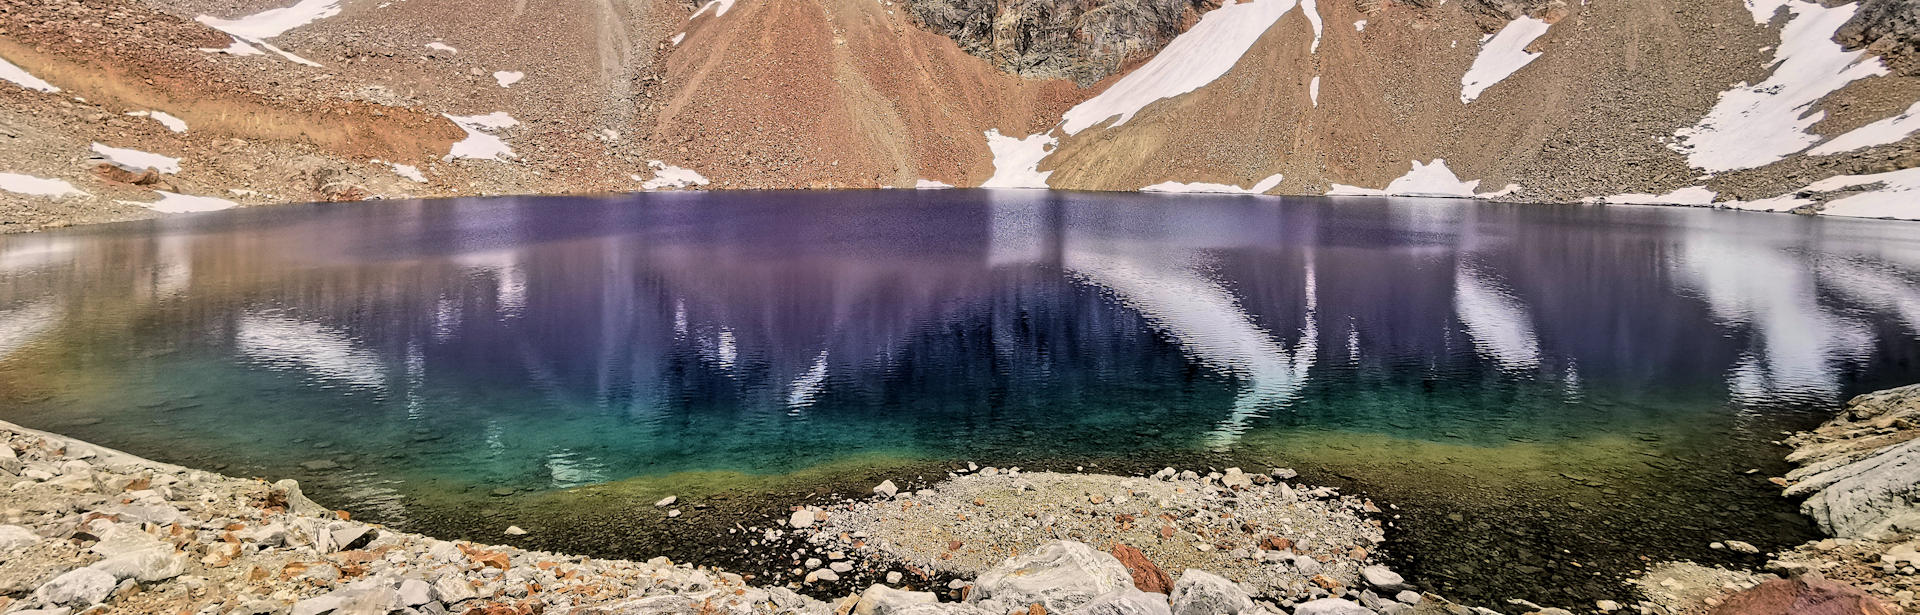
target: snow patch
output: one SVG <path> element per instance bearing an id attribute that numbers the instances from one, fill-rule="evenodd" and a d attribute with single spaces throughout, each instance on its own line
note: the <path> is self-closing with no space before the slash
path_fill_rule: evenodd
<path id="1" fill-rule="evenodd" d="M 0 57 L 0 78 L 30 90 L 52 93 L 59 92 L 59 88 L 26 72 L 26 71 Z"/>
<path id="2" fill-rule="evenodd" d="M 654 172 L 654 178 L 644 182 L 641 187 L 646 190 L 678 189 L 694 185 L 704 186 L 710 184 L 709 180 L 697 172 L 690 169 L 667 164 L 658 160 L 649 161 L 649 166 Z"/>
<path id="3" fill-rule="evenodd" d="M 423 45 L 427 48 L 456 54 L 458 53 L 458 49 L 449 45 L 437 41 Z"/>
<path id="4" fill-rule="evenodd" d="M 1887 74 L 1887 70 L 1878 58 L 1866 57 L 1863 52 L 1848 52 L 1831 39 L 1839 27 L 1851 19 L 1858 5 L 1850 4 L 1828 8 L 1807 0 L 1747 0 L 1758 24 L 1768 24 L 1777 8 L 1786 7 L 1791 15 L 1781 31 L 1781 43 L 1774 53 L 1773 73 L 1757 86 L 1742 83 L 1722 94 L 1713 109 L 1694 126 L 1676 131 L 1679 141 L 1670 147 L 1686 155 L 1691 166 L 1713 172 L 1762 167 L 1805 149 L 1821 140 L 1806 129 L 1825 118 L 1825 111 L 1810 113 L 1812 105 L 1855 80 Z"/>
<path id="5" fill-rule="evenodd" d="M 1354 22 L 1353 26 L 1357 32 L 1362 32 L 1365 30 L 1368 20 L 1362 19 Z"/>
<path id="6" fill-rule="evenodd" d="M 1261 0 L 1250 3 L 1236 3 L 1226 0 L 1220 8 L 1208 12 L 1191 29 L 1177 37 L 1145 64 L 1127 75 L 1099 94 L 1069 109 L 1062 117 L 1062 128 L 1068 136 L 1117 116 L 1111 126 L 1121 126 L 1150 103 L 1194 91 L 1226 74 L 1271 25 L 1295 6 L 1295 0 Z"/>
<path id="7" fill-rule="evenodd" d="M 1309 89 L 1310 99 L 1314 107 L 1318 107 L 1318 100 L 1320 81 L 1320 77 L 1316 75 L 1310 80 Z"/>
<path id="8" fill-rule="evenodd" d="M 10 173 L 0 173 L 0 190 L 21 194 L 59 198 L 71 195 L 87 195 L 64 180 L 41 178 L 29 175 Z"/>
<path id="9" fill-rule="evenodd" d="M 517 71 L 497 71 L 491 74 L 496 80 L 500 87 L 506 88 L 520 81 L 524 78 L 524 73 Z"/>
<path id="10" fill-rule="evenodd" d="M 1020 140 L 1000 134 L 997 129 L 989 129 L 985 134 L 988 146 L 993 155 L 994 175 L 980 185 L 984 188 L 1048 188 L 1046 183 L 1052 171 L 1041 172 L 1037 170 L 1039 164 L 1059 141 L 1045 133 L 1032 135 Z"/>
<path id="11" fill-rule="evenodd" d="M 1384 189 L 1370 189 L 1334 183 L 1326 195 L 1331 196 L 1408 196 L 1454 198 L 1492 198 L 1509 195 L 1519 189 L 1518 184 L 1510 184 L 1498 192 L 1474 193 L 1480 181 L 1461 181 L 1446 165 L 1444 159 L 1435 159 L 1427 164 L 1411 161 L 1412 169 L 1406 174 L 1394 180 Z"/>
<path id="12" fill-rule="evenodd" d="M 494 112 L 489 114 L 465 116 L 444 115 L 465 131 L 467 135 L 465 139 L 454 144 L 445 159 L 465 158 L 487 160 L 506 160 L 516 157 L 511 148 L 497 136 L 488 133 L 519 125 L 517 121 L 504 112 Z"/>
<path id="13" fill-rule="evenodd" d="M 340 0 L 303 0 L 293 5 L 231 19 L 202 15 L 196 17 L 196 21 L 235 37 L 235 42 L 222 52 L 234 55 L 256 55 L 260 52 L 247 44 L 263 48 L 296 63 L 316 67 L 321 65 L 271 45 L 266 40 L 321 19 L 334 16 L 341 12 Z"/>
<path id="14" fill-rule="evenodd" d="M 689 21 L 702 15 L 709 9 L 714 9 L 714 13 L 715 17 L 723 16 L 734 5 L 734 0 L 713 0 L 702 6 L 693 14 L 689 17 Z"/>
<path id="15" fill-rule="evenodd" d="M 1813 149 L 1809 153 L 1813 155 L 1832 155 L 1869 147 L 1888 144 L 1903 140 L 1920 129 L 1920 102 L 1917 102 L 1905 111 L 1897 115 L 1866 125 L 1843 134 Z"/>
<path id="16" fill-rule="evenodd" d="M 388 163 L 398 176 L 419 183 L 426 183 L 427 180 L 421 171 L 416 166 L 396 163 Z"/>
<path id="17" fill-rule="evenodd" d="M 214 197 L 187 195 L 155 190 L 161 196 L 160 200 L 153 202 L 117 201 L 123 204 L 137 205 L 149 208 L 162 213 L 189 213 L 222 210 L 239 206 L 235 202 Z"/>
<path id="18" fill-rule="evenodd" d="M 935 180 L 919 179 L 913 188 L 922 190 L 933 189 L 949 189 L 954 188 L 956 186 Z"/>
<path id="19" fill-rule="evenodd" d="M 1522 17 L 1511 22 L 1489 38 L 1483 40 L 1482 47 L 1470 69 L 1461 79 L 1462 87 L 1461 100 L 1463 104 L 1470 103 L 1479 97 L 1484 90 L 1501 81 L 1537 59 L 1543 53 L 1526 51 L 1527 47 L 1548 31 L 1551 25 L 1542 20 L 1529 17 Z"/>
<path id="20" fill-rule="evenodd" d="M 309 24 L 320 19 L 335 16 L 341 12 L 339 0 L 302 0 L 292 6 L 267 10 L 254 14 L 231 19 L 226 19 L 205 15 L 197 16 L 196 21 L 236 37 L 255 41 L 273 38 L 293 29 Z"/>
<path id="21" fill-rule="evenodd" d="M 1141 188 L 1142 192 L 1187 193 L 1259 194 L 1263 194 L 1278 186 L 1284 175 L 1276 173 L 1256 183 L 1250 188 L 1243 188 L 1233 185 L 1200 182 L 1184 183 L 1168 181 Z"/>
<path id="22" fill-rule="evenodd" d="M 680 44 L 686 36 L 686 32 L 681 32 L 676 34 L 670 39 L 672 45 L 676 46 Z"/>
<path id="23" fill-rule="evenodd" d="M 1677 189 L 1665 194 L 1631 193 L 1600 197 L 1587 197 L 1581 201 L 1587 203 L 1663 205 L 1681 205 L 1702 206 L 1711 205 L 1717 196 L 1715 192 L 1703 186 L 1691 186 Z"/>
<path id="24" fill-rule="evenodd" d="M 1734 208 L 1773 211 L 1787 211 L 1818 203 L 1810 196 L 1867 188 L 1863 191 L 1828 201 L 1818 214 L 1831 216 L 1920 220 L 1920 167 L 1866 175 L 1847 175 L 1831 177 L 1811 184 L 1793 193 L 1772 198 L 1749 202 L 1736 202 L 1731 204 Z"/>
<path id="25" fill-rule="evenodd" d="M 176 133 L 183 133 L 187 131 L 188 127 L 186 123 L 182 120 L 165 112 L 159 111 L 135 111 L 125 114 L 129 116 L 142 117 L 149 117 L 160 123 L 169 130 Z"/>
<path id="26" fill-rule="evenodd" d="M 1317 9 L 1317 0 L 1300 0 L 1300 5 L 1304 14 L 1309 21 L 1314 31 L 1314 38 L 1310 47 L 1310 53 L 1316 53 L 1322 41 L 1324 26 L 1323 20 Z"/>
<path id="27" fill-rule="evenodd" d="M 107 162 L 130 172 L 142 173 L 151 168 L 162 174 L 174 174 L 180 171 L 179 163 L 180 159 L 131 149 L 115 148 L 96 142 L 92 146 L 91 150 Z"/>

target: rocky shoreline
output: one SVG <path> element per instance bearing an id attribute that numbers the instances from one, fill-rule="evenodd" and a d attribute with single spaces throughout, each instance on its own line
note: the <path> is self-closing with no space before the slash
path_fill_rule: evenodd
<path id="1" fill-rule="evenodd" d="M 213 615 L 792 613 L 882 615 L 1196 614 L 1391 615 L 1498 615 L 1493 609 L 1455 604 L 1416 586 L 1379 563 L 1383 512 L 1369 500 L 1290 482 L 1290 470 L 1200 472 L 1166 469 L 1145 478 L 969 467 L 923 489 L 903 491 L 884 481 L 870 498 L 793 508 L 771 527 L 740 527 L 764 546 L 791 549 L 788 573 L 758 578 L 656 558 L 643 562 L 599 559 L 426 537 L 359 521 L 308 500 L 295 482 L 240 479 L 161 463 L 0 421 L 0 531 L 0 613 L 47 615 L 130 613 Z M 1914 524 L 1920 473 L 1911 471 L 1920 437 L 1920 385 L 1859 396 L 1832 423 L 1787 440 L 1802 468 L 1776 481 L 1791 495 L 1808 495 L 1804 510 L 1836 537 L 1771 555 L 1765 573 L 1711 568 L 1683 562 L 1653 565 L 1636 584 L 1644 602 L 1546 606 L 1515 600 L 1509 612 L 1545 615 L 1624 612 L 1658 615 L 1790 613 L 1814 603 L 1864 615 L 1916 612 L 1920 559 Z M 1759 551 L 1746 543 L 1725 541 L 1714 548 Z"/>

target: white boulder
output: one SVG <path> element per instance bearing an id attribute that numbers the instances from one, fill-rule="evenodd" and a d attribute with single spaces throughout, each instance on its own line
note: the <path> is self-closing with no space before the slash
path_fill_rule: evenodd
<path id="1" fill-rule="evenodd" d="M 1170 597 L 1172 615 L 1237 615 L 1253 608 L 1252 598 L 1246 591 L 1231 581 L 1205 571 L 1190 569 L 1185 571 L 1175 583 Z"/>
<path id="2" fill-rule="evenodd" d="M 1057 541 L 1042 546 L 1031 554 L 1010 558 L 981 574 L 968 598 L 969 603 L 994 598 L 1012 604 L 1042 604 L 1048 612 L 1063 613 L 1083 605 L 1104 594 L 1133 587 L 1131 574 L 1127 567 L 1111 555 L 1079 542 Z"/>

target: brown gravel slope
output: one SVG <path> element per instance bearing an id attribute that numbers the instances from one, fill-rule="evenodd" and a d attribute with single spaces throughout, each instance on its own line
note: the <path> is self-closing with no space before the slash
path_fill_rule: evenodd
<path id="1" fill-rule="evenodd" d="M 997 72 L 944 37 L 912 27 L 900 10 L 872 0 L 748 0 L 733 5 L 723 16 L 710 10 L 690 22 L 685 37 L 666 58 L 667 100 L 657 116 L 652 138 L 668 162 L 702 171 L 721 188 L 912 186 L 917 179 L 932 179 L 960 185 L 976 184 L 993 174 L 983 132 L 988 129 L 1023 133 L 1044 128 L 1082 94 L 1068 82 L 1025 80 Z"/>

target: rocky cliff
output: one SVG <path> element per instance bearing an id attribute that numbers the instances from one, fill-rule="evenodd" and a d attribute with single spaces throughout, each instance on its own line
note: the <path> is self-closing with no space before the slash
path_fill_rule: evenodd
<path id="1" fill-rule="evenodd" d="M 1477 197 L 1538 202 L 1666 203 L 1846 216 L 1920 218 L 1920 77 L 1913 68 L 1914 0 L 1248 0 L 977 1 L 947 0 L 566 0 L 546 5 L 443 0 L 4 0 L 0 15 L 0 229 L 15 230 L 275 202 L 524 193 L 589 193 L 660 189 L 994 187 Z"/>

